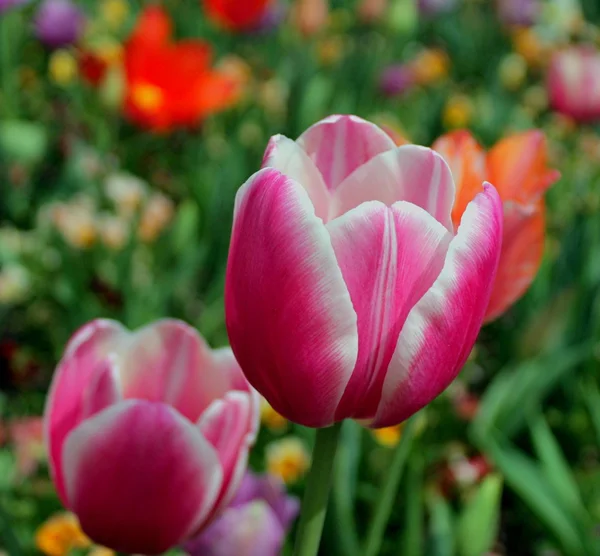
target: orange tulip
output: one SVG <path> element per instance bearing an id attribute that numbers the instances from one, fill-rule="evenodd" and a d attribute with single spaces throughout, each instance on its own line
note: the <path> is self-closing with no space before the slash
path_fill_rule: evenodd
<path id="1" fill-rule="evenodd" d="M 545 138 L 541 131 L 535 130 L 514 134 L 499 141 L 487 154 L 467 130 L 458 130 L 440 137 L 433 146 L 448 162 L 452 170 L 457 188 L 455 203 L 452 216 L 454 224 L 458 224 L 467 204 L 480 189 L 483 179 L 495 185 L 503 201 L 504 213 L 503 245 L 495 284 L 486 315 L 486 322 L 495 319 L 523 295 L 533 280 L 540 266 L 543 254 L 545 234 L 545 209 L 543 194 L 560 176 L 558 171 L 548 168 Z"/>
<path id="2" fill-rule="evenodd" d="M 210 45 L 200 40 L 191 39 L 175 42 L 171 40 L 172 25 L 168 16 L 159 6 L 149 6 L 142 12 L 136 26 L 125 47 L 125 62 L 126 84 L 125 113 L 133 122 L 156 131 L 166 131 L 178 126 L 193 126 L 209 115 L 233 105 L 239 95 L 239 87 L 235 80 L 229 75 L 211 68 L 210 64 L 212 56 Z"/>
<path id="3" fill-rule="evenodd" d="M 210 18 L 218 24 L 232 31 L 241 31 L 251 29 L 259 24 L 272 0 L 203 0 L 203 4 L 207 14 Z"/>

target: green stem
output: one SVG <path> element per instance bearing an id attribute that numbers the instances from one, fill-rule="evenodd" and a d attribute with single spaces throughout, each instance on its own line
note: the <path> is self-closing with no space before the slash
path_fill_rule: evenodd
<path id="1" fill-rule="evenodd" d="M 390 516 L 404 468 L 414 435 L 416 416 L 412 416 L 406 423 L 403 429 L 400 441 L 396 447 L 391 466 L 386 479 L 381 486 L 380 493 L 378 497 L 378 503 L 370 524 L 365 545 L 364 556 L 377 556 L 379 555 L 384 533 Z"/>
<path id="2" fill-rule="evenodd" d="M 333 465 L 342 423 L 338 423 L 331 427 L 317 429 L 312 464 L 308 477 L 294 550 L 294 556 L 316 556 L 318 552 L 332 479 Z"/>
<path id="3" fill-rule="evenodd" d="M 18 90 L 15 82 L 16 74 L 16 69 L 13 58 L 16 48 L 16 33 L 14 32 L 20 23 L 18 15 L 18 10 L 14 9 L 0 16 L 0 50 L 1 54 L 0 63 L 0 71 L 2 75 L 2 113 L 5 119 L 17 117 Z"/>

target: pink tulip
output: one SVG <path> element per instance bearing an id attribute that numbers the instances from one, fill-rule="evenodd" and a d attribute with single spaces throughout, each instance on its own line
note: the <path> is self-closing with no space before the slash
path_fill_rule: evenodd
<path id="1" fill-rule="evenodd" d="M 457 375 L 473 347 L 489 300 L 501 246 L 502 208 L 495 188 L 487 183 L 467 208 L 456 233 L 451 218 L 455 188 L 449 168 L 441 156 L 430 149 L 413 145 L 397 147 L 386 133 L 373 124 L 353 116 L 332 116 L 313 125 L 295 142 L 281 135 L 271 138 L 261 169 L 237 193 L 225 291 L 226 321 L 233 351 L 247 378 L 278 412 L 292 421 L 319 428 L 346 418 L 356 418 L 372 428 L 399 424 L 441 393 Z"/>
<path id="2" fill-rule="evenodd" d="M 53 379 L 45 413 L 45 432 L 54 482 L 64 504 L 77 515 L 85 532 L 97 543 L 127 553 L 158 554 L 194 535 L 233 497 L 245 471 L 249 448 L 256 435 L 258 420 L 258 399 L 244 378 L 229 348 L 212 351 L 194 329 L 179 321 L 164 319 L 132 333 L 112 320 L 96 320 L 82 327 L 70 340 Z"/>
<path id="3" fill-rule="evenodd" d="M 600 52 L 590 47 L 572 47 L 560 52 L 555 53 L 551 61 L 548 76 L 548 88 L 550 100 L 554 109 L 579 121 L 586 122 L 600 119 Z"/>

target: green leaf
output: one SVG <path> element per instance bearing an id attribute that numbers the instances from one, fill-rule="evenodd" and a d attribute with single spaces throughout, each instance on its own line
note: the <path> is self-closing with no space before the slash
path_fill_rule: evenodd
<path id="1" fill-rule="evenodd" d="M 7 120 L 0 123 L 0 151 L 10 160 L 28 165 L 33 165 L 41 161 L 47 149 L 48 143 L 48 136 L 46 130 L 40 123 L 36 123 L 18 120 Z"/>
<path id="2" fill-rule="evenodd" d="M 545 476 L 552 485 L 555 493 L 561 500 L 562 505 L 576 516 L 584 519 L 586 514 L 577 485 L 558 443 L 541 413 L 530 420 L 530 432 L 535 451 L 541 462 Z"/>
<path id="3" fill-rule="evenodd" d="M 455 544 L 456 544 L 454 532 L 455 531 L 454 518 L 451 507 L 447 500 L 435 489 L 431 489 L 426 496 L 426 503 L 429 513 L 429 531 L 430 541 L 427 553 L 431 556 L 453 556 L 455 552 Z"/>
<path id="4" fill-rule="evenodd" d="M 584 361 L 591 353 L 591 344 L 585 344 L 580 346 L 526 361 L 503 370 L 490 385 L 482 398 L 479 412 L 472 425 L 472 432 L 476 438 L 483 439 L 495 429 L 500 431 L 507 437 L 511 437 L 520 431 L 527 419 L 529 408 L 538 405 L 556 385 L 562 377 L 572 371 L 574 367 Z"/>
<path id="5" fill-rule="evenodd" d="M 500 506 L 503 480 L 500 474 L 495 473 L 487 476 L 476 489 L 472 496 L 466 503 L 459 517 L 457 531 L 458 551 L 461 556 L 480 556 L 490 551 L 496 539 L 499 525 Z"/>
<path id="6" fill-rule="evenodd" d="M 586 554 L 584 545 L 577 522 L 571 512 L 563 507 L 560 499 L 556 495 L 552 485 L 546 477 L 542 469 L 531 460 L 505 441 L 501 442 L 489 434 L 482 446 L 504 476 L 505 482 L 522 500 L 555 537 L 560 543 L 566 555 L 579 556 Z"/>

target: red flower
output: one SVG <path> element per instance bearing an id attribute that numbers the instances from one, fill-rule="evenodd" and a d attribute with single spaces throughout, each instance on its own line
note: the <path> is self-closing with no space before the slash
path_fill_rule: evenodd
<path id="1" fill-rule="evenodd" d="M 228 74 L 213 70 L 210 65 L 212 56 L 211 47 L 203 41 L 192 39 L 175 42 L 171 40 L 171 22 L 167 14 L 158 6 L 150 6 L 143 11 L 134 30 L 125 47 L 125 62 L 126 84 L 125 113 L 132 121 L 156 131 L 166 131 L 178 126 L 193 126 L 210 114 L 226 108 L 234 103 L 239 95 L 239 84 Z"/>
<path id="2" fill-rule="evenodd" d="M 251 29 L 259 23 L 265 12 L 272 0 L 203 0 L 204 7 L 209 17 L 216 22 L 226 28 L 233 31 L 238 31 Z"/>

